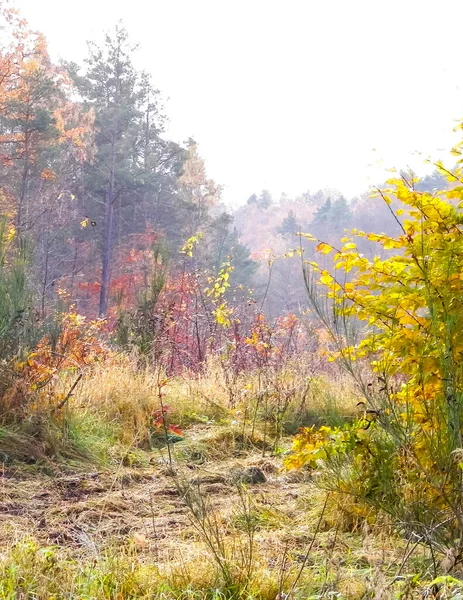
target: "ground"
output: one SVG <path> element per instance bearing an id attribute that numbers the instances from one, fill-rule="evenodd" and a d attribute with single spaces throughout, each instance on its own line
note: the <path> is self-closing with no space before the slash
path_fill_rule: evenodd
<path id="1" fill-rule="evenodd" d="M 273 456 L 259 438 L 254 445 L 236 426 L 196 425 L 185 432 L 185 440 L 172 446 L 172 465 L 165 449 L 128 451 L 115 466 L 96 469 L 90 465 L 33 467 L 24 465 L 5 467 L 0 480 L 0 545 L 9 549 L 3 556 L 3 586 L 0 598 L 136 598 L 161 597 L 219 597 L 212 592 L 219 584 L 224 595 L 283 599 L 282 593 L 297 597 L 382 598 L 404 597 L 419 589 L 418 574 L 426 568 L 426 551 L 413 547 L 385 524 L 380 527 L 354 515 L 356 510 L 341 512 L 339 505 L 316 486 L 316 472 L 286 472 L 281 456 Z M 251 466 L 259 475 L 257 484 L 247 475 Z M 6 591 L 19 585 L 21 594 Z"/>

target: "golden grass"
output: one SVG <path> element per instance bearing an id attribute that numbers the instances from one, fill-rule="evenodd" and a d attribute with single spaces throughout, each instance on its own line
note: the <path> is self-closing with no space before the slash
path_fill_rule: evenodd
<path id="1" fill-rule="evenodd" d="M 209 517 L 203 532 L 190 519 L 190 513 L 180 497 L 159 493 L 170 490 L 168 477 L 162 481 L 166 488 L 136 482 L 122 491 L 108 489 L 108 498 L 78 503 L 80 512 L 73 511 L 73 529 L 79 533 L 74 542 L 42 543 L 26 538 L 4 544 L 0 560 L 0 598 L 35 598 L 39 600 L 73 598 L 132 598 L 136 599 L 231 598 L 274 600 L 280 592 L 293 594 L 293 598 L 381 598 L 385 600 L 404 598 L 422 598 L 427 591 L 426 577 L 403 597 L 399 592 L 404 579 L 395 580 L 394 576 L 407 550 L 406 542 L 391 535 L 360 528 L 354 532 L 344 530 L 334 511 L 320 523 L 320 507 L 324 502 L 324 495 L 309 481 L 302 484 L 288 484 L 283 473 L 273 475 L 265 485 L 238 491 L 226 485 L 213 491 L 205 485 L 202 493 Z M 112 523 L 121 518 L 129 520 L 133 510 L 132 527 L 122 527 L 116 536 L 105 540 Z M 224 548 L 218 560 L 224 560 L 232 577 L 225 581 L 214 552 L 223 542 Z M 48 525 L 51 531 L 59 526 L 60 510 L 54 510 L 55 522 Z M 213 532 L 216 522 L 218 535 L 210 545 L 205 537 Z M 300 496 L 313 499 L 310 511 L 300 500 Z M 229 460 L 215 466 L 223 471 L 230 467 Z M 250 516 L 253 533 L 251 539 L 246 531 Z M 97 537 L 93 528 L 103 518 Z M 33 494 L 35 489 L 32 483 L 25 487 Z M 154 492 L 155 501 L 152 505 L 148 499 Z M 63 515 L 61 527 L 69 526 Z M 420 549 L 415 559 L 424 557 Z M 48 490 L 44 479 L 40 487 Z M 248 570 L 251 550 L 252 567 Z M 381 588 L 381 596 L 374 595 Z"/>
<path id="2" fill-rule="evenodd" d="M 169 422 L 182 427 L 187 427 L 193 423 L 241 423 L 256 424 L 263 421 L 268 423 L 277 422 L 291 434 L 301 425 L 333 419 L 342 419 L 355 415 L 358 396 L 350 381 L 339 374 L 328 376 L 313 376 L 303 368 L 304 363 L 289 363 L 285 369 L 242 374 L 230 384 L 218 360 L 210 360 L 203 374 L 188 373 L 167 379 L 167 383 L 162 389 L 163 396 L 162 400 L 169 408 Z M 126 356 L 119 356 L 85 374 L 70 404 L 72 412 L 84 418 L 90 416 L 104 421 L 113 427 L 120 442 L 127 445 L 136 445 L 146 439 L 153 411 L 160 408 L 158 382 L 166 377 L 151 368 L 140 369 L 134 360 Z M 70 383 L 64 382 L 63 389 Z"/>
<path id="3" fill-rule="evenodd" d="M 280 592 L 293 594 L 291 600 L 306 598 L 375 598 L 375 587 L 382 590 L 381 599 L 401 598 L 400 584 L 393 579 L 407 551 L 407 541 L 396 536 L 387 521 L 359 514 L 352 498 L 330 495 L 317 488 L 309 471 L 285 473 L 280 454 L 271 456 L 275 440 L 279 451 L 290 448 L 291 434 L 298 426 L 349 419 L 356 415 L 357 394 L 350 381 L 338 374 L 315 375 L 296 362 L 279 371 L 248 373 L 229 383 L 218 361 L 211 361 L 202 375 L 187 374 L 170 378 L 163 388 L 163 402 L 170 406 L 169 420 L 184 429 L 185 439 L 172 447 L 173 468 L 168 467 L 166 449 L 150 450 L 146 444 L 152 411 L 159 408 L 158 380 L 165 377 L 150 369 L 140 370 L 129 357 L 116 357 L 86 373 L 62 417 L 62 430 L 75 445 L 93 450 L 96 462 L 91 475 L 81 469 L 79 476 L 69 472 L 52 477 L 19 471 L 22 481 L 13 473 L 1 482 L 0 537 L 4 547 L 0 557 L 0 599 L 147 598 L 159 600 L 227 598 L 275 600 Z M 424 582 L 409 593 L 409 599 L 424 593 L 431 578 L 426 550 L 416 549 L 407 565 L 409 575 L 418 573 Z M 266 483 L 238 487 L 230 474 L 246 466 L 257 466 L 266 473 Z M 4 432 L 5 445 L 21 459 L 34 452 L 28 445 L 31 439 Z M 198 490 L 200 504 L 190 507 L 180 488 Z M 103 470 L 97 461 L 104 456 L 108 459 Z M 61 381 L 62 389 L 69 389 L 69 381 Z"/>

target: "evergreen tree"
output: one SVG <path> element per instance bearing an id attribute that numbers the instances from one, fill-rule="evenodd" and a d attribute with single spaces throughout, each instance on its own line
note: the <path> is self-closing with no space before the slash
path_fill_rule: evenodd
<path id="1" fill-rule="evenodd" d="M 332 204 L 330 196 L 325 202 L 325 203 L 318 208 L 314 216 L 312 223 L 315 225 L 323 224 L 327 224 L 329 221 Z"/>
<path id="2" fill-rule="evenodd" d="M 433 193 L 436 190 L 440 190 L 447 189 L 448 185 L 447 178 L 442 174 L 435 170 L 433 173 L 422 178 L 419 182 L 415 184 L 415 188 L 417 191 Z"/>
<path id="3" fill-rule="evenodd" d="M 251 286 L 253 281 L 253 277 L 258 268 L 258 263 L 252 259 L 249 248 L 240 242 L 237 229 L 233 227 L 233 217 L 227 213 L 224 212 L 212 222 L 210 230 L 213 237 L 208 254 L 212 259 L 211 267 L 216 275 L 218 274 L 222 265 L 226 260 L 230 260 L 234 268 L 230 280 L 233 285 Z"/>
<path id="4" fill-rule="evenodd" d="M 229 249 L 229 253 L 234 270 L 231 276 L 231 283 L 236 286 L 241 285 L 248 288 L 253 286 L 254 281 L 254 277 L 259 267 L 259 263 L 253 260 L 251 256 L 250 249 L 239 241 L 239 236 L 237 231 L 235 228 L 228 238 Z"/>
<path id="5" fill-rule="evenodd" d="M 277 229 L 278 233 L 286 237 L 293 238 L 301 229 L 297 222 L 296 215 L 293 210 L 290 210 L 280 226 Z"/>
<path id="6" fill-rule="evenodd" d="M 130 130 L 132 185 L 122 199 L 120 223 L 120 227 L 126 234 L 137 233 L 152 230 L 164 233 L 169 247 L 176 248 L 184 242 L 183 225 L 187 219 L 182 201 L 178 193 L 177 184 L 182 172 L 187 153 L 181 146 L 163 138 L 165 118 L 159 107 L 159 91 L 154 89 L 147 74 L 140 73 L 139 110 Z"/>
<path id="7" fill-rule="evenodd" d="M 350 227 L 351 223 L 352 217 L 348 204 L 345 198 L 342 196 L 333 202 L 329 215 L 330 222 L 332 223 L 333 229 L 338 230 L 342 230 Z"/>
<path id="8" fill-rule="evenodd" d="M 273 199 L 270 193 L 267 189 L 264 189 L 261 193 L 257 201 L 257 205 L 262 209 L 268 209 L 271 205 L 273 203 Z"/>
<path id="9" fill-rule="evenodd" d="M 133 183 L 130 156 L 131 136 L 135 122 L 139 116 L 139 102 L 138 75 L 133 65 L 131 56 L 134 48 L 129 45 L 127 32 L 121 26 L 117 26 L 112 36 L 106 35 L 104 43 L 101 47 L 93 43 L 89 43 L 89 57 L 85 60 L 86 70 L 85 76 L 76 76 L 75 80 L 79 90 L 86 103 L 95 110 L 95 137 L 97 149 L 96 160 L 87 169 L 86 189 L 91 198 L 90 213 L 94 221 L 101 221 L 101 282 L 99 306 L 100 317 L 106 315 L 108 306 L 115 223 L 115 211 L 120 208 L 122 194 Z"/>
<path id="10" fill-rule="evenodd" d="M 345 198 L 343 196 L 333 201 L 329 197 L 325 202 L 317 211 L 312 222 L 313 225 L 325 234 L 330 233 L 337 233 L 351 226 L 352 216 L 349 206 Z"/>
<path id="11" fill-rule="evenodd" d="M 86 105 L 95 111 L 96 159 L 86 168 L 85 194 L 88 199 L 86 211 L 93 223 L 97 223 L 100 234 L 99 247 L 101 264 L 99 313 L 102 317 L 107 313 L 115 247 L 124 242 L 133 234 L 156 233 L 162 232 L 179 244 L 180 223 L 182 202 L 176 187 L 186 156 L 183 148 L 162 138 L 165 120 L 160 107 L 158 90 L 154 89 L 147 74 L 135 70 L 132 58 L 134 49 L 124 28 L 118 25 L 112 35 L 106 35 L 104 45 L 89 44 L 89 55 L 85 62 L 86 72 L 81 76 L 74 64 L 72 71 L 77 86 Z"/>
<path id="12" fill-rule="evenodd" d="M 269 191 L 265 189 L 261 193 L 258 197 L 254 192 L 247 200 L 247 204 L 252 206 L 256 206 L 261 209 L 266 209 L 270 207 L 273 202 L 273 199 Z"/>

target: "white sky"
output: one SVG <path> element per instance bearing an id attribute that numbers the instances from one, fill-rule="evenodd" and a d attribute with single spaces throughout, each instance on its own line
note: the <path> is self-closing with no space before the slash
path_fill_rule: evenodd
<path id="1" fill-rule="evenodd" d="M 87 39 L 101 38 L 101 33 L 122 18 L 134 41 L 140 43 L 139 64 L 152 73 L 154 84 L 162 91 L 170 121 L 169 134 L 179 142 L 193 136 L 199 144 L 210 176 L 225 186 L 225 200 L 232 205 L 242 204 L 252 193 L 268 187 L 277 198 L 283 190 L 290 195 L 325 187 L 336 188 L 350 196 L 383 179 L 383 168 L 408 166 L 424 172 L 423 159 L 428 156 L 438 157 L 452 145 L 454 122 L 463 116 L 463 57 L 462 46 L 463 0 L 241 0 L 15 0 L 24 17 L 47 36 L 53 56 L 78 61 L 85 55 Z"/>

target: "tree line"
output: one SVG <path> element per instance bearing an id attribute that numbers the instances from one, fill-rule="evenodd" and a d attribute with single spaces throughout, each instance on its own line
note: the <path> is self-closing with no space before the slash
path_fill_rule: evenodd
<path id="1" fill-rule="evenodd" d="M 147 270 L 152 266 L 154 247 L 159 257 L 159 247 L 173 270 L 180 268 L 180 250 L 187 239 L 201 230 L 203 238 L 194 267 L 217 274 L 225 257 L 235 257 L 235 278 L 245 283 L 257 268 L 233 226 L 233 219 L 224 208 L 221 199 L 221 187 L 208 177 L 196 143 L 192 138 L 181 144 L 167 138 L 166 119 L 159 90 L 153 85 L 150 75 L 134 66 L 135 48 L 121 23 L 99 43 L 89 43 L 87 56 L 81 65 L 70 63 L 55 64 L 50 57 L 44 36 L 31 30 L 16 12 L 0 2 L 0 212 L 15 228 L 15 244 L 28 255 L 28 274 L 43 317 L 55 304 L 57 290 L 64 290 L 82 313 L 105 318 L 114 308 L 130 301 L 146 280 Z"/>

